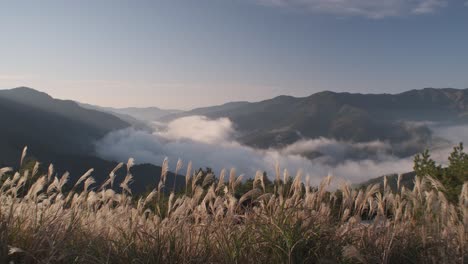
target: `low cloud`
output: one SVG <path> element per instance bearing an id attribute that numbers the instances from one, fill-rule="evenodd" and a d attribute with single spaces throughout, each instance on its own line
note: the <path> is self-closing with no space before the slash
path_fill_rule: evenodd
<path id="1" fill-rule="evenodd" d="M 325 176 L 330 174 L 349 182 L 356 183 L 388 173 L 400 173 L 410 171 L 412 164 L 411 159 L 404 159 L 395 157 L 389 154 L 390 146 L 386 143 L 376 141 L 364 143 L 343 142 L 324 138 L 300 141 L 280 149 L 259 150 L 239 144 L 234 139 L 235 132 L 232 122 L 225 118 L 210 120 L 205 117 L 195 116 L 175 120 L 163 127 L 160 123 L 153 133 L 136 130 L 132 128 L 113 132 L 109 134 L 96 144 L 96 151 L 101 157 L 112 160 L 124 161 L 129 157 L 135 158 L 137 163 L 147 163 L 160 164 L 166 156 L 174 164 L 179 157 L 186 162 L 193 161 L 195 167 L 211 167 L 217 172 L 224 168 L 236 168 L 237 172 L 252 177 L 258 169 L 266 172 L 270 178 L 274 178 L 274 169 L 277 162 L 283 168 L 287 168 L 291 174 L 295 174 L 297 170 L 302 169 L 305 175 L 310 175 L 313 183 L 317 183 Z"/>
<path id="2" fill-rule="evenodd" d="M 454 144 L 458 144 L 460 142 L 467 142 L 468 140 L 468 125 L 457 125 L 455 126 L 433 126 L 432 129 L 434 131 L 435 135 L 442 139 L 444 139 L 448 141 L 448 143 Z"/>
<path id="3" fill-rule="evenodd" d="M 158 133 L 160 136 L 170 140 L 181 140 L 188 139 L 199 142 L 211 144 L 222 143 L 230 139 L 234 131 L 231 121 L 227 118 L 221 118 L 213 121 L 203 116 L 190 116 L 174 120 L 168 124 L 166 130 Z"/>
<path id="4" fill-rule="evenodd" d="M 331 165 L 332 164 L 339 164 L 346 160 L 362 160 L 366 159 L 370 156 L 372 156 L 374 160 L 383 160 L 387 159 L 391 152 L 391 148 L 390 144 L 379 141 L 375 141 L 360 143 L 355 143 L 335 140 L 321 137 L 317 139 L 300 140 L 281 149 L 279 153 L 286 155 L 299 155 L 310 158 L 310 155 L 315 156 L 324 163 Z"/>
<path id="5" fill-rule="evenodd" d="M 353 183 L 357 183 L 386 174 L 407 172 L 412 170 L 413 162 L 412 156 L 402 158 L 392 155 L 392 146 L 385 142 L 375 141 L 360 143 L 347 142 L 324 138 L 310 139 L 305 139 L 279 149 L 260 150 L 239 144 L 235 139 L 236 132 L 230 120 L 226 118 L 211 120 L 201 116 L 179 118 L 167 124 L 156 124 L 153 133 L 136 130 L 132 128 L 111 132 L 100 141 L 96 143 L 96 151 L 102 158 L 120 161 L 124 161 L 129 157 L 135 158 L 137 163 L 146 163 L 161 164 L 162 160 L 167 156 L 174 166 L 179 157 L 186 162 L 193 161 L 194 168 L 205 167 L 211 167 L 217 173 L 222 169 L 236 168 L 237 172 L 252 177 L 257 170 L 266 171 L 270 178 L 274 178 L 274 169 L 277 162 L 283 168 L 288 169 L 291 174 L 295 174 L 297 170 L 302 169 L 305 175 L 310 175 L 312 183 L 317 183 L 325 176 L 330 174 L 342 180 Z M 433 126 L 432 129 L 437 140 L 432 151 L 433 158 L 438 162 L 444 164 L 453 146 L 468 139 L 468 126 L 439 127 Z"/>
<path id="6" fill-rule="evenodd" d="M 349 1 L 335 0 L 253 0 L 260 4 L 268 6 L 306 10 L 313 13 L 328 14 L 343 16 L 360 16 L 377 19 L 381 18 L 415 14 L 423 14 L 432 13 L 447 5 L 447 0 L 384 0 L 347 0 Z"/>

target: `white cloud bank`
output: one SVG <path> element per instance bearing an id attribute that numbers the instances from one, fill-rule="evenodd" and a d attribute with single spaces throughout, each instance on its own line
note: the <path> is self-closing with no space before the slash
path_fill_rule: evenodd
<path id="1" fill-rule="evenodd" d="M 231 138 L 234 133 L 231 121 L 227 118 L 222 118 L 215 120 L 210 120 L 203 116 L 190 116 L 177 119 L 169 123 L 166 130 L 158 133 L 161 136 L 170 140 L 182 140 L 186 139 L 211 144 L 222 143 Z"/>
<path id="2" fill-rule="evenodd" d="M 253 0 L 262 5 L 277 7 L 291 8 L 304 10 L 315 13 L 339 15 L 342 16 L 360 16 L 377 19 L 387 17 L 415 14 L 424 14 L 436 12 L 439 9 L 444 7 L 448 4 L 448 0 Z"/>
<path id="3" fill-rule="evenodd" d="M 331 174 L 336 177 L 352 183 L 356 183 L 390 173 L 401 173 L 411 171 L 413 163 L 412 157 L 400 158 L 391 155 L 391 146 L 385 142 L 375 141 L 363 143 L 344 142 L 323 138 L 299 141 L 280 149 L 259 150 L 239 144 L 235 139 L 236 132 L 230 120 L 226 118 L 211 120 L 201 116 L 192 116 L 178 119 L 164 125 L 158 124 L 153 133 L 128 129 L 112 132 L 96 144 L 96 151 L 102 158 L 114 160 L 124 161 L 131 157 L 135 158 L 137 163 L 146 163 L 161 164 L 162 160 L 167 156 L 174 167 L 178 158 L 184 159 L 185 163 L 193 160 L 194 168 L 203 167 L 212 167 L 217 174 L 222 169 L 236 168 L 238 173 L 246 174 L 246 177 L 252 177 L 258 169 L 266 172 L 270 178 L 274 178 L 274 169 L 277 162 L 284 168 L 288 169 L 291 174 L 295 174 L 297 170 L 302 169 L 305 175 L 310 175 L 312 182 L 316 184 L 325 176 Z M 453 145 L 468 140 L 468 126 L 453 126 L 455 127 L 433 128 L 434 132 L 440 137 L 452 140 L 443 142 L 437 149 L 432 151 L 433 157 L 436 161 L 441 162 L 445 161 Z M 307 155 L 316 155 L 313 160 L 306 158 Z"/>
<path id="4" fill-rule="evenodd" d="M 199 116 L 194 116 L 178 119 L 169 123 L 162 129 L 157 129 L 152 133 L 128 129 L 112 132 L 96 144 L 97 153 L 102 157 L 108 159 L 123 161 L 130 157 L 135 158 L 137 163 L 149 163 L 160 164 L 166 156 L 174 165 L 178 158 L 182 158 L 185 162 L 193 161 L 195 168 L 209 166 L 219 173 L 222 168 L 233 168 L 251 178 L 257 170 L 265 170 L 270 178 L 274 177 L 274 165 L 278 162 L 282 168 L 287 168 L 291 174 L 295 174 L 298 169 L 302 169 L 306 175 L 310 175 L 313 183 L 317 183 L 325 176 L 329 174 L 353 183 L 359 182 L 388 173 L 400 173 L 410 171 L 412 164 L 411 158 L 403 159 L 389 155 L 390 145 L 377 141 L 365 143 L 340 142 L 335 140 L 322 138 L 297 142 L 279 150 L 258 150 L 240 144 L 234 140 L 235 131 L 230 120 L 226 118 L 212 120 Z M 321 152 L 321 155 L 311 161 L 305 157 L 307 154 Z M 372 158 L 352 157 L 361 152 L 366 153 L 372 153 Z"/>

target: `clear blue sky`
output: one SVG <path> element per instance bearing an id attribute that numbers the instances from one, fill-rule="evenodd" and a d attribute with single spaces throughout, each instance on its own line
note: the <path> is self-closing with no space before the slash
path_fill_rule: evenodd
<path id="1" fill-rule="evenodd" d="M 302 96 L 323 90 L 375 93 L 394 93 L 406 90 L 427 87 L 468 88 L 468 2 L 436 0 L 241 0 L 94 1 L 18 1 L 0 1 L 0 88 L 30 86 L 59 98 L 73 99 L 106 106 L 155 106 L 184 109 L 238 100 L 256 101 L 282 94 Z"/>

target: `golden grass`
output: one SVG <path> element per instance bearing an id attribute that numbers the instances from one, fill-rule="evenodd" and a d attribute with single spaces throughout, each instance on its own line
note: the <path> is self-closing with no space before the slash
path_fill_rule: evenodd
<path id="1" fill-rule="evenodd" d="M 234 194 L 242 179 L 234 170 L 229 171 L 228 181 L 224 182 L 226 171 L 221 172 L 219 179 L 192 174 L 190 165 L 187 173 L 185 194 L 167 196 L 162 192 L 169 168 L 167 160 L 164 161 L 161 180 L 146 197 L 132 197 L 131 186 L 132 179 L 131 168 L 134 162 L 131 158 L 127 165 L 127 175 L 120 185 L 119 193 L 112 189 L 117 171 L 125 165 L 120 164 L 111 172 L 107 180 L 98 187 L 89 171 L 76 182 L 70 190 L 64 191 L 68 178 L 68 173 L 58 179 L 50 165 L 47 175 L 38 175 L 36 166 L 32 172 L 13 173 L 11 168 L 0 169 L 0 174 L 5 179 L 0 189 L 0 263 L 121 263 L 461 263 L 466 262 L 468 221 L 468 183 L 464 183 L 458 204 L 450 204 L 441 191 L 442 185 L 431 177 L 417 178 L 413 191 L 400 186 L 397 193 L 391 192 L 386 179 L 382 191 L 377 184 L 363 189 L 355 189 L 343 184 L 338 190 L 329 192 L 332 177 L 326 177 L 319 186 L 311 187 L 307 178 L 303 184 L 300 171 L 291 181 L 286 170 L 282 178 L 278 166 L 273 191 L 268 192 L 262 173 L 255 175 L 253 189 L 239 197 Z M 180 170 L 182 164 L 178 162 L 176 170 Z"/>

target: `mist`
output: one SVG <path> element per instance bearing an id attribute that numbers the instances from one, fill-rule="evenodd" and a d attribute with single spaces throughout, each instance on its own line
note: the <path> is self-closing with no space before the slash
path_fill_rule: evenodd
<path id="1" fill-rule="evenodd" d="M 386 174 L 408 172 L 412 170 L 413 162 L 413 156 L 399 157 L 392 155 L 392 147 L 388 142 L 376 141 L 359 143 L 340 141 L 328 138 L 304 139 L 279 149 L 272 149 L 262 150 L 242 145 L 235 140 L 237 133 L 233 124 L 228 118 L 223 118 L 211 120 L 203 116 L 191 116 L 177 119 L 166 124 L 152 123 L 153 133 L 130 128 L 112 132 L 96 143 L 96 152 L 100 157 L 111 160 L 124 161 L 130 157 L 134 157 L 137 163 L 151 163 L 159 165 L 166 156 L 174 167 L 179 158 L 185 162 L 192 161 L 195 168 L 211 167 L 217 174 L 224 168 L 228 169 L 235 168 L 239 174 L 244 174 L 248 177 L 253 177 L 257 170 L 265 171 L 270 178 L 274 178 L 274 168 L 277 163 L 294 175 L 298 170 L 302 170 L 305 175 L 309 175 L 312 183 L 318 183 L 324 176 L 331 175 L 341 180 L 351 183 L 357 183 Z M 433 128 L 434 136 L 439 139 L 431 152 L 434 159 L 438 162 L 443 164 L 454 145 L 466 139 L 468 126 L 458 126 L 445 128 Z"/>

